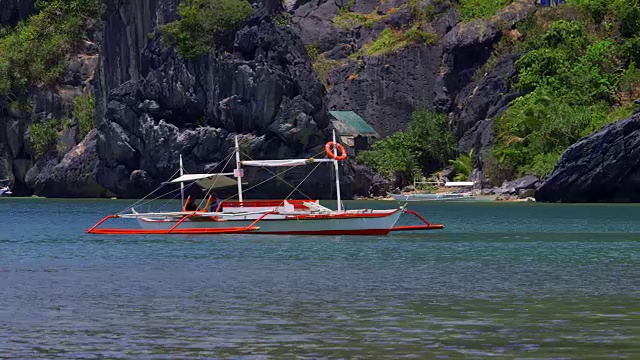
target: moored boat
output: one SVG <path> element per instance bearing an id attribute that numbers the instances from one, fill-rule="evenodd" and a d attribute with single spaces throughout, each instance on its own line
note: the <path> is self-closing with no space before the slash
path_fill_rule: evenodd
<path id="1" fill-rule="evenodd" d="M 0 197 L 12 195 L 12 191 L 11 193 L 10 188 L 7 184 L 9 180 L 7 179 L 3 180 L 0 180 Z"/>
<path id="2" fill-rule="evenodd" d="M 181 160 L 180 167 L 180 176 L 163 184 L 180 184 L 182 209 L 172 212 L 139 212 L 135 208 L 141 201 L 117 214 L 108 216 L 86 231 L 92 234 L 281 234 L 304 235 L 386 235 L 393 231 L 430 230 L 445 228 L 440 224 L 431 224 L 419 214 L 402 206 L 397 208 L 380 210 L 369 209 L 343 210 L 340 193 L 339 170 L 339 163 L 346 158 L 346 151 L 335 139 L 334 133 L 334 139 L 325 146 L 326 158 L 289 159 L 281 160 L 241 160 L 241 151 L 236 137 L 234 152 L 226 159 L 227 163 L 235 153 L 236 167 L 232 173 L 184 174 Z M 321 205 L 318 200 L 295 200 L 288 198 L 281 200 L 244 200 L 242 178 L 244 174 L 243 167 L 290 167 L 316 164 L 314 170 L 323 163 L 334 165 L 337 206 L 336 211 Z M 204 206 L 189 209 L 190 199 L 184 200 L 184 184 L 196 182 L 208 195 L 215 189 L 236 186 L 238 199 L 215 202 L 210 196 Z M 106 221 L 119 218 L 135 219 L 140 229 L 122 228 L 103 228 L 102 224 Z M 397 226 L 396 224 L 402 214 L 412 214 L 420 220 L 421 225 Z"/>

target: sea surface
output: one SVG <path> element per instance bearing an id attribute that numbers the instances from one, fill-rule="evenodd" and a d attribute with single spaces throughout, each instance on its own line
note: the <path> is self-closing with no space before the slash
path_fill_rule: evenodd
<path id="1" fill-rule="evenodd" d="M 1 198 L 0 203 L 0 359 L 194 359 L 213 358 L 246 359 L 279 358 L 478 358 L 569 359 L 640 358 L 640 205 L 578 205 L 526 203 L 426 203 L 409 205 L 433 222 L 446 224 L 445 230 L 414 233 L 397 233 L 386 237 L 231 235 L 193 236 L 108 236 L 84 234 L 84 230 L 107 214 L 121 211 L 129 202 L 120 200 L 57 200 Z M 395 202 L 346 202 L 348 208 L 396 206 Z M 414 221 L 408 216 L 400 221 L 408 225 Z"/>

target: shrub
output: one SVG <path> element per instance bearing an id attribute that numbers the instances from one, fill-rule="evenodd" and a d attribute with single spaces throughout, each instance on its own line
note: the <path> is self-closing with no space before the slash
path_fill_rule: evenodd
<path id="1" fill-rule="evenodd" d="M 35 3 L 39 12 L 17 26 L 0 39 L 0 94 L 8 95 L 14 91 L 22 91 L 31 86 L 53 84 L 62 74 L 66 67 L 65 56 L 81 43 L 84 31 L 99 14 L 101 0 L 56 0 L 46 1 L 40 0 Z"/>
<path id="2" fill-rule="evenodd" d="M 469 153 L 465 154 L 461 154 L 458 158 L 454 160 L 449 160 L 453 167 L 455 175 L 453 179 L 455 181 L 466 181 L 470 176 L 473 170 L 475 163 L 475 152 L 472 148 Z"/>
<path id="3" fill-rule="evenodd" d="M 538 176 L 543 176 L 552 169 L 553 163 L 566 148 L 577 141 L 582 137 L 600 128 L 607 121 L 608 105 L 602 102 L 591 105 L 572 105 L 542 88 L 538 88 L 533 92 L 514 101 L 509 109 L 495 120 L 496 138 L 493 152 L 503 166 L 512 169 L 517 176 L 532 172 Z"/>
<path id="4" fill-rule="evenodd" d="M 313 63 L 313 68 L 317 75 L 319 80 L 326 86 L 328 86 L 328 73 L 336 68 L 340 65 L 340 61 L 326 58 L 324 54 L 320 54 Z"/>
<path id="5" fill-rule="evenodd" d="M 417 24 L 405 31 L 397 30 L 384 29 L 375 40 L 365 44 L 360 51 L 367 56 L 378 56 L 397 51 L 411 44 L 425 43 L 431 45 L 438 41 L 438 36 L 434 34 L 421 30 L 419 24 Z"/>
<path id="6" fill-rule="evenodd" d="M 413 113 L 408 129 L 404 131 L 397 132 L 373 144 L 371 150 L 361 152 L 358 156 L 358 160 L 377 171 L 386 178 L 394 180 L 400 185 L 411 183 L 415 177 L 419 177 L 423 171 L 432 172 L 442 167 L 452 155 L 455 147 L 455 139 L 448 126 L 446 115 L 422 110 Z"/>
<path id="7" fill-rule="evenodd" d="M 333 24 L 337 27 L 347 29 L 362 25 L 368 29 L 371 29 L 376 22 L 383 20 L 387 16 L 377 14 L 375 11 L 369 14 L 365 14 L 352 12 L 342 12 L 337 14 L 333 19 Z"/>
<path id="8" fill-rule="evenodd" d="M 75 97 L 74 100 L 73 115 L 77 122 L 79 127 L 81 137 L 84 138 L 95 126 L 95 99 L 93 95 L 83 95 Z"/>
<path id="9" fill-rule="evenodd" d="M 313 43 L 306 45 L 306 50 L 307 54 L 312 61 L 316 60 L 318 58 L 319 52 L 318 42 L 313 42 Z"/>
<path id="10" fill-rule="evenodd" d="M 462 21 L 470 21 L 476 19 L 490 17 L 495 15 L 501 9 L 513 2 L 513 0 L 460 0 L 458 6 L 458 10 L 461 16 Z"/>
<path id="11" fill-rule="evenodd" d="M 36 156 L 41 156 L 53 149 L 57 142 L 58 142 L 60 121 L 58 120 L 50 120 L 48 121 L 31 124 L 29 128 L 29 135 L 31 146 Z"/>
<path id="12" fill-rule="evenodd" d="M 179 20 L 163 25 L 161 29 L 165 43 L 171 46 L 176 46 L 180 55 L 186 58 L 190 58 L 205 54 L 213 50 L 218 36 L 226 32 L 236 29 L 253 14 L 253 9 L 247 1 L 243 0 L 183 0 L 178 7 Z"/>

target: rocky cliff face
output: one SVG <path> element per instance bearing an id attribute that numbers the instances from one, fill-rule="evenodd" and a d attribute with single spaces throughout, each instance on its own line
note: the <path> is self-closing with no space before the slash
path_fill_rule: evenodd
<path id="1" fill-rule="evenodd" d="M 509 79 L 514 76 L 513 57 L 505 56 L 489 74 L 474 81 L 474 73 L 486 62 L 503 31 L 535 9 L 529 2 L 516 3 L 493 19 L 461 24 L 450 2 L 423 0 L 422 5 L 433 5 L 435 11 L 427 29 L 439 39 L 430 45 L 410 45 L 382 56 L 362 56 L 361 46 L 377 38 L 384 29 L 406 28 L 416 21 L 405 0 L 344 2 L 328 0 L 283 2 L 275 0 L 259 0 L 257 15 L 225 43 L 219 44 L 223 52 L 185 61 L 161 43 L 158 26 L 176 19 L 179 0 L 104 1 L 102 21 L 90 35 L 85 49 L 71 56 L 68 74 L 55 89 L 33 89 L 31 101 L 33 112 L 24 114 L 2 105 L 0 136 L 0 173 L 15 177 L 18 193 L 54 196 L 142 196 L 177 171 L 178 157 L 182 155 L 189 173 L 221 168 L 236 135 L 240 137 L 242 149 L 252 158 L 276 158 L 317 154 L 328 137 L 327 109 L 356 110 L 383 135 L 405 128 L 413 111 L 422 107 L 448 113 L 460 141 L 460 152 L 487 147 L 492 141 L 491 120 L 516 95 L 509 89 Z M 62 145 L 44 156 L 36 157 L 28 144 L 28 124 L 40 119 L 69 117 L 72 96 L 93 90 L 96 98 L 96 131 L 83 140 L 72 127 L 62 134 Z M 345 197 L 381 192 L 381 180 L 366 170 L 347 164 L 343 172 Z M 377 14 L 381 20 L 371 26 L 337 27 L 333 22 L 339 8 L 346 6 L 358 14 Z M 340 64 L 326 73 L 327 89 L 320 85 L 304 46 L 315 46 L 323 56 Z M 332 183 L 313 174 L 302 190 L 313 196 L 327 196 Z M 18 17 L 32 10 L 32 1 L 4 0 Z M 285 7 L 293 12 L 293 26 L 275 25 L 272 17 Z M 279 196 L 288 194 L 290 188 L 278 182 L 257 195 Z M 294 169 L 283 176 L 295 185 L 307 174 Z M 254 184 L 271 175 L 249 170 L 246 180 Z M 17 16 L 2 12 L 6 23 L 14 23 Z"/>
<path id="2" fill-rule="evenodd" d="M 636 202 L 640 201 L 640 130 L 640 112 L 627 119 L 608 125 L 601 130 L 581 140 L 567 149 L 563 154 L 550 175 L 546 177 L 536 192 L 536 199 L 540 201 L 560 202 Z"/>
<path id="3" fill-rule="evenodd" d="M 426 28 L 440 39 L 432 46 L 415 44 L 381 56 L 361 56 L 356 60 L 348 56 L 358 51 L 365 44 L 377 38 L 384 29 L 406 29 L 416 22 L 407 1 L 354 1 L 350 8 L 353 12 L 370 15 L 375 14 L 383 19 L 369 27 L 360 25 L 345 29 L 335 26 L 334 22 L 341 2 L 319 0 L 304 4 L 294 11 L 294 27 L 308 46 L 315 46 L 329 59 L 339 60 L 339 65 L 328 72 L 328 104 L 331 110 L 353 110 L 360 114 L 383 136 L 405 128 L 413 111 L 422 108 L 448 113 L 461 141 L 460 151 L 467 152 L 471 147 L 484 148 L 492 141 L 491 118 L 498 114 L 514 96 L 509 87 L 510 80 L 515 74 L 512 57 L 500 60 L 488 76 L 475 81 L 473 75 L 489 59 L 492 49 L 502 35 L 502 29 L 507 29 L 536 10 L 532 2 L 521 1 L 513 4 L 492 19 L 461 23 L 451 3 L 447 1 L 418 1 L 423 8 L 431 6 L 434 16 Z"/>
<path id="4" fill-rule="evenodd" d="M 76 96 L 90 94 L 94 91 L 92 84 L 98 61 L 98 47 L 88 38 L 73 53 L 68 55 L 66 72 L 53 87 L 35 87 L 29 90 L 27 100 L 22 104 L 0 97 L 0 178 L 11 180 L 13 193 L 17 195 L 30 195 L 34 193 L 46 196 L 73 196 L 79 194 L 77 187 L 77 180 L 71 172 L 68 178 L 61 179 L 59 163 L 63 160 L 64 155 L 82 141 L 78 123 L 72 119 L 73 102 Z M 31 124 L 59 119 L 67 119 L 56 145 L 43 154 L 37 154 L 30 142 L 29 128 Z M 93 191 L 87 193 L 83 196 L 104 196 L 107 192 L 93 182 Z M 55 178 L 58 186 L 47 184 L 49 177 Z M 24 3 L 16 2 L 17 6 L 29 7 Z M 55 167 L 57 174 L 51 172 Z"/>
<path id="5" fill-rule="evenodd" d="M 226 51 L 189 60 L 182 59 L 171 49 L 163 48 L 157 30 L 159 25 L 175 18 L 176 1 L 150 1 L 133 4 L 112 4 L 105 16 L 98 95 L 98 114 L 105 114 L 98 122 L 98 183 L 119 196 L 135 197 L 146 193 L 176 172 L 180 154 L 188 172 L 222 170 L 229 157 L 235 136 L 239 137 L 244 155 L 255 159 L 296 157 L 317 155 L 328 137 L 327 128 L 329 124 L 324 89 L 314 74 L 304 46 L 289 27 L 275 25 L 266 8 L 260 8 L 255 16 L 238 32 L 230 43 L 218 45 Z M 248 196 L 262 197 L 285 196 L 293 190 L 282 182 L 297 184 L 306 176 L 309 169 L 294 169 L 286 172 L 281 181 L 269 183 Z M 315 173 L 298 189 L 310 196 L 327 197 L 332 183 L 323 170 Z M 369 182 L 348 167 L 344 170 L 345 196 L 368 190 L 356 187 Z M 251 185 L 260 183 L 273 175 L 263 170 L 247 169 L 245 180 Z M 116 43 L 108 39 L 120 39 Z"/>

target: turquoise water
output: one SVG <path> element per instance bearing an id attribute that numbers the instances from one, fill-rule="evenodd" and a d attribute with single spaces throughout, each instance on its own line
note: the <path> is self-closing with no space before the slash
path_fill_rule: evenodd
<path id="1" fill-rule="evenodd" d="M 410 205 L 432 221 L 446 224 L 446 230 L 422 233 L 399 233 L 386 237 L 311 237 L 248 235 L 184 236 L 112 236 L 86 235 L 82 232 L 105 215 L 123 209 L 128 203 L 118 200 L 68 200 L 0 199 L 0 358 L 134 358 L 147 359 L 170 358 L 480 358 L 484 357 L 525 358 L 640 358 L 640 205 L 573 205 L 517 203 L 450 203 Z M 348 208 L 394 206 L 394 202 L 347 202 Z"/>

